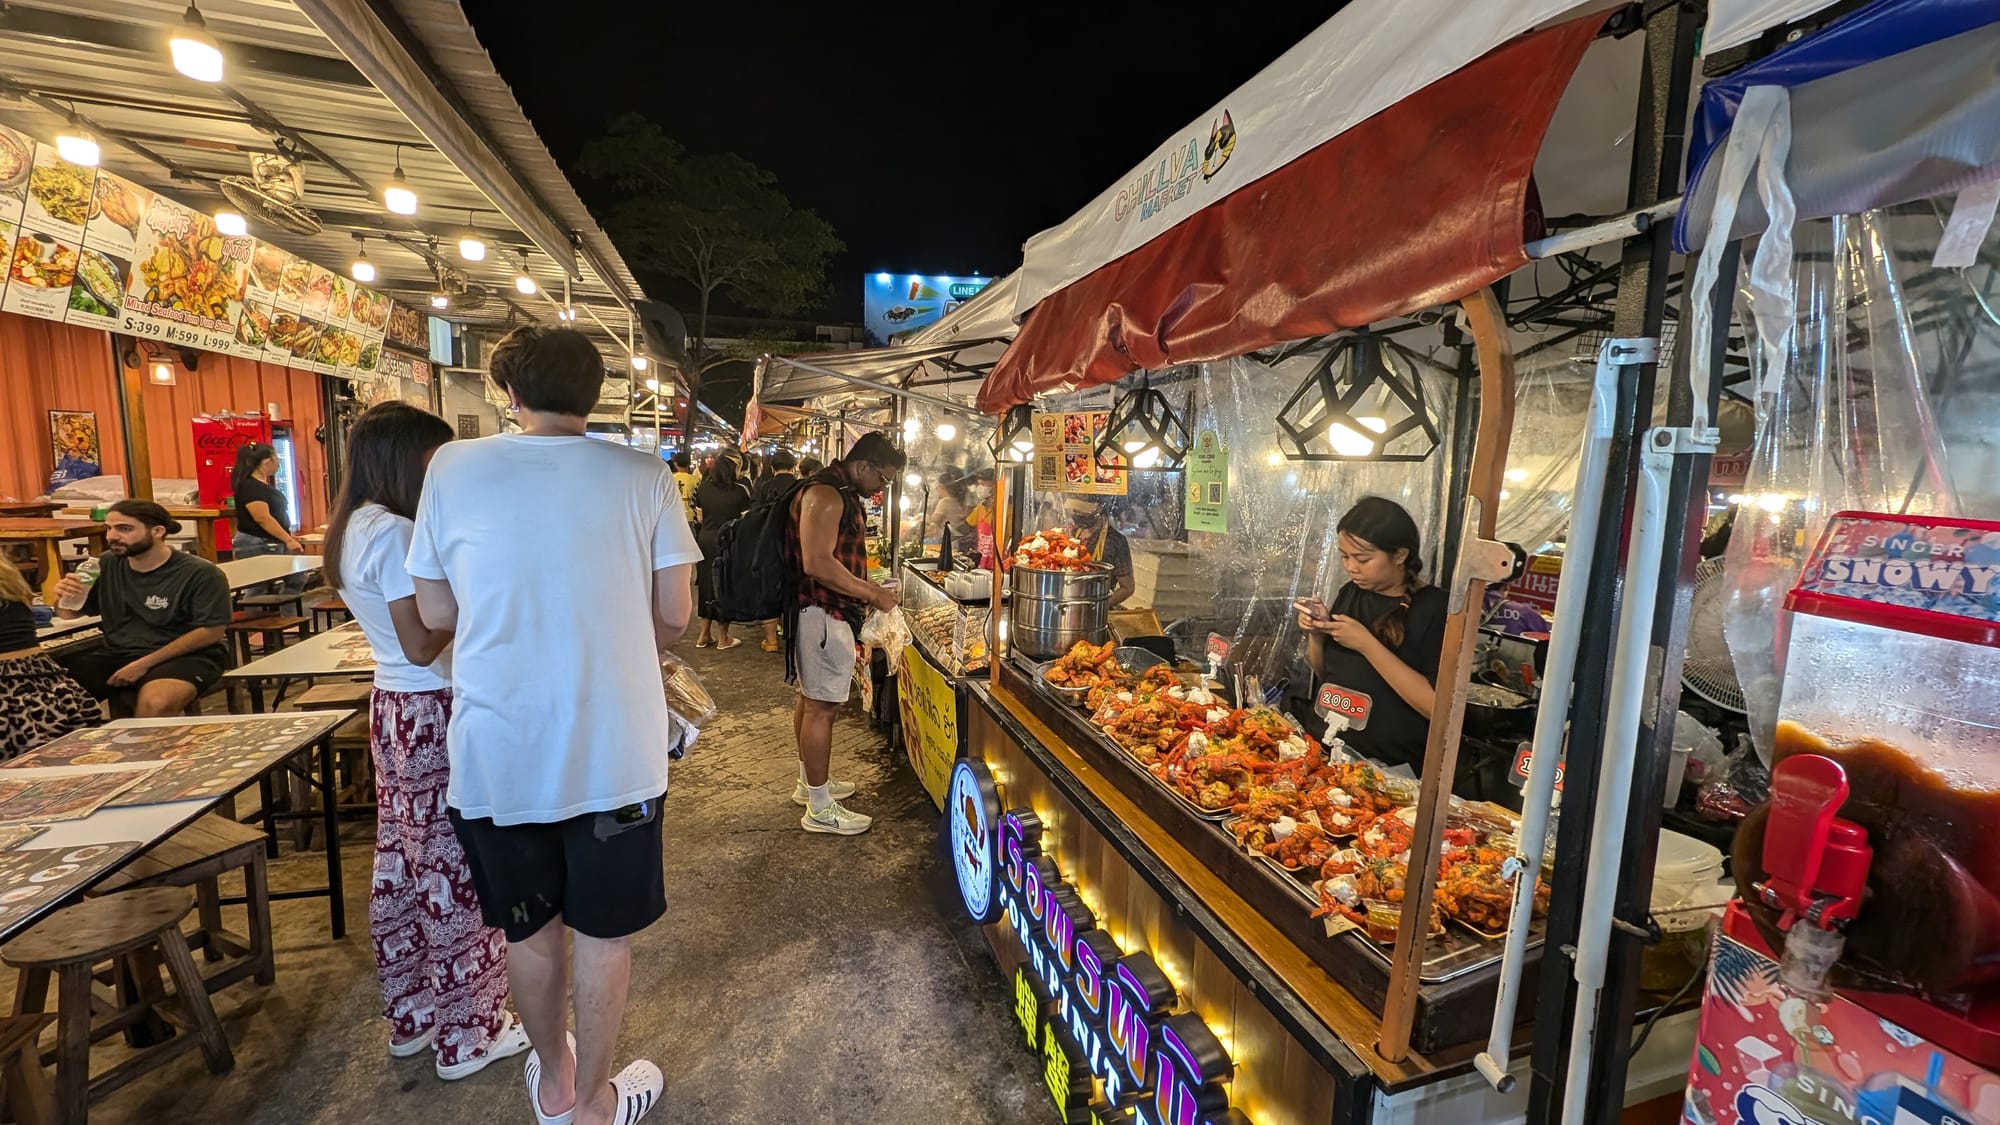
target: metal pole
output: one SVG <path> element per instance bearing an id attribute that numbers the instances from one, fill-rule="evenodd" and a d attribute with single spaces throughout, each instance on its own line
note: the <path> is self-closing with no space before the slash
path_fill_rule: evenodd
<path id="1" fill-rule="evenodd" d="M 1565 807 L 1578 810 L 1595 808 L 1611 682 L 1611 649 L 1616 633 L 1626 551 L 1625 534 L 1639 461 L 1638 441 L 1650 422 L 1657 364 L 1630 365 L 1621 371 L 1600 528 L 1589 574 L 1565 573 L 1565 581 L 1587 581 L 1583 640 L 1577 666 L 1590 671 L 1576 680 L 1565 773 Z M 1558 1121 L 1571 1058 L 1572 965 L 1563 952 L 1577 947 L 1590 841 L 1590 817 L 1575 813 L 1560 820 L 1535 1024 L 1535 1045 L 1528 1122 Z M 1635 124 L 1628 207 L 1640 210 L 1678 194 L 1688 94 L 1692 78 L 1697 17 L 1672 4 L 1659 6 L 1646 16 L 1646 52 Z M 1612 334 L 1624 338 L 1659 337 L 1664 323 L 1665 292 L 1671 251 L 1671 226 L 1657 223 L 1643 235 L 1625 242 Z"/>

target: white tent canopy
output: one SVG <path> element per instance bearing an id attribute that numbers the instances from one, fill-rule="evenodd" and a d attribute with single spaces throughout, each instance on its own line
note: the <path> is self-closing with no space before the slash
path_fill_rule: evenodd
<path id="1" fill-rule="evenodd" d="M 1013 315 L 1019 273 L 996 280 L 936 323 L 911 333 L 890 347 L 846 352 L 817 353 L 793 357 L 771 356 L 761 364 L 752 400 L 759 403 L 813 401 L 831 409 L 852 401 L 878 402 L 895 391 L 917 388 L 927 397 L 964 401 L 967 411 L 981 381 L 1016 333 Z"/>

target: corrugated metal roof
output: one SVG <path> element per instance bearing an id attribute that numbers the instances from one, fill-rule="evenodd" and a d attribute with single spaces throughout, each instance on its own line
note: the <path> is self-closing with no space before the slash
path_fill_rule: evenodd
<path id="1" fill-rule="evenodd" d="M 364 232 L 380 289 L 416 299 L 435 289 L 432 271 L 415 247 L 437 238 L 439 257 L 493 294 L 485 308 L 444 312 L 446 318 L 472 325 L 498 325 L 514 314 L 549 323 L 557 310 L 549 296 L 521 297 L 513 287 L 521 250 L 532 246 L 520 223 L 506 216 L 465 171 L 441 155 L 404 112 L 362 74 L 292 0 L 205 0 L 200 6 L 210 32 L 224 45 L 229 65 L 222 85 L 196 83 L 173 70 L 166 47 L 167 32 L 182 20 L 186 0 L 10 0 L 0 17 L 0 121 L 44 141 L 54 138 L 67 106 L 98 130 L 107 169 L 196 207 L 221 208 L 216 177 L 247 172 L 250 153 L 275 151 L 275 135 L 307 149 L 305 203 L 327 223 L 320 235 L 302 236 L 254 225 L 251 233 L 343 273 L 357 247 L 352 234 Z M 622 352 L 625 302 L 643 293 L 498 78 L 455 2 L 409 3 L 477 130 L 493 140 L 514 175 L 545 205 L 544 223 L 576 233 L 591 253 L 577 264 L 571 301 L 598 312 L 618 339 L 604 338 L 606 352 Z M 408 218 L 387 213 L 379 193 L 398 163 L 420 199 L 420 213 Z M 540 251 L 529 254 L 529 271 L 546 294 L 561 297 L 565 271 Z M 461 261 L 456 240 L 470 228 L 489 245 L 484 263 Z M 585 315 L 576 327 L 593 329 Z"/>

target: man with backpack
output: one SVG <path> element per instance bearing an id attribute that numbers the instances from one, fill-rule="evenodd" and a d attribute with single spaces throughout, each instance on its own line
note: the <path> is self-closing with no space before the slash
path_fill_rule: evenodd
<path id="1" fill-rule="evenodd" d="M 775 504 L 789 499 L 791 491 L 800 483 L 796 455 L 786 448 L 774 452 L 768 459 L 769 472 L 756 484 L 754 500 L 759 504 Z M 762 644 L 763 652 L 779 653 L 778 630 L 779 618 L 773 617 L 763 621 L 764 638 Z"/>
<path id="2" fill-rule="evenodd" d="M 873 818 L 845 809 L 839 800 L 852 795 L 853 785 L 830 780 L 831 737 L 836 712 L 849 696 L 856 659 L 856 634 L 868 608 L 888 611 L 898 603 L 894 589 L 868 581 L 864 498 L 879 492 L 906 466 L 906 456 L 880 431 L 860 436 L 846 456 L 806 480 L 791 499 L 784 544 L 795 591 L 786 610 L 787 679 L 800 689 L 794 717 L 801 767 L 792 800 L 807 808 L 800 825 L 809 832 L 856 836 L 869 828 Z"/>

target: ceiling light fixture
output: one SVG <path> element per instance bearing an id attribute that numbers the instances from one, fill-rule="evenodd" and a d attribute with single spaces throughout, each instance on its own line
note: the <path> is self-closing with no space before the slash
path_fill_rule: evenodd
<path id="1" fill-rule="evenodd" d="M 1139 387 L 1127 391 L 1113 407 L 1105 429 L 1094 447 L 1094 459 L 1101 468 L 1115 469 L 1171 471 L 1180 469 L 1190 445 L 1190 436 L 1187 424 L 1162 392 L 1150 387 L 1150 375 L 1145 375 Z"/>
<path id="2" fill-rule="evenodd" d="M 101 156 L 100 147 L 93 135 L 72 116 L 70 124 L 56 136 L 56 146 L 59 157 L 72 164 L 87 167 L 97 167 Z"/>
<path id="3" fill-rule="evenodd" d="M 1443 373 L 1431 361 L 1381 335 L 1364 329 L 1335 338 L 1277 415 L 1280 447 L 1289 461 L 1361 460 L 1408 462 L 1425 460 L 1441 442 L 1437 424 L 1425 404 L 1424 367 Z"/>
<path id="4" fill-rule="evenodd" d="M 443 310 L 448 308 L 450 303 L 449 296 L 441 292 L 430 296 L 430 304 L 434 309 Z"/>
<path id="5" fill-rule="evenodd" d="M 991 449 L 996 459 L 1017 462 L 1025 462 L 1034 448 L 1033 425 L 1033 406 L 1028 402 L 1011 407 L 1002 417 L 991 444 Z"/>
<path id="6" fill-rule="evenodd" d="M 954 440 L 957 435 L 957 427 L 949 422 L 940 422 L 935 428 L 934 432 L 938 440 L 948 442 Z"/>
<path id="7" fill-rule="evenodd" d="M 204 19 L 192 2 L 185 11 L 183 23 L 171 33 L 169 43 L 170 53 L 175 69 L 188 78 L 205 83 L 219 83 L 224 77 L 224 59 L 219 43 L 206 29 Z"/>
<path id="8" fill-rule="evenodd" d="M 247 221 L 241 214 L 231 211 L 217 211 L 212 217 L 217 232 L 226 237 L 241 237 L 247 235 Z"/>
<path id="9" fill-rule="evenodd" d="M 384 185 L 382 197 L 385 207 L 392 213 L 403 215 L 414 215 L 418 208 L 418 197 L 407 181 L 400 163 L 400 145 L 396 145 L 396 161 L 391 179 Z"/>
<path id="10" fill-rule="evenodd" d="M 485 260 L 487 253 L 486 243 L 478 237 L 473 221 L 473 213 L 468 209 L 468 220 L 466 233 L 459 239 L 458 248 L 462 259 L 472 262 L 479 262 Z"/>
<path id="11" fill-rule="evenodd" d="M 177 385 L 177 372 L 172 364 L 163 361 L 153 363 L 151 370 L 151 382 L 160 385 Z"/>
<path id="12" fill-rule="evenodd" d="M 533 296 L 537 291 L 537 285 L 527 271 L 528 254 L 526 250 L 521 250 L 519 256 L 519 271 L 514 280 L 515 287 L 518 293 L 527 296 Z"/>
<path id="13" fill-rule="evenodd" d="M 660 381 L 656 378 L 649 378 L 645 380 L 646 390 L 657 393 L 660 388 Z"/>
<path id="14" fill-rule="evenodd" d="M 375 266 L 369 261 L 365 252 L 365 238 L 357 234 L 355 239 L 362 244 L 350 266 L 350 276 L 358 282 L 371 283 L 375 281 L 377 274 Z"/>
<path id="15" fill-rule="evenodd" d="M 631 366 L 633 370 L 642 372 L 648 369 L 650 362 L 647 356 L 637 353 L 633 353 L 630 358 Z"/>

